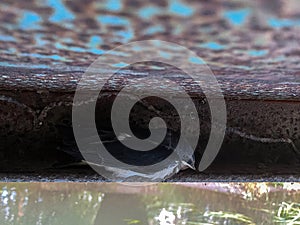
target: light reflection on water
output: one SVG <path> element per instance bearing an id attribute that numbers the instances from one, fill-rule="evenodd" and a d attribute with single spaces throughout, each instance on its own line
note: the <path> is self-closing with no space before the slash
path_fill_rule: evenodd
<path id="1" fill-rule="evenodd" d="M 276 191 L 278 192 L 263 193 L 258 197 L 253 196 L 252 200 L 245 200 L 241 194 L 245 192 L 238 184 L 227 190 L 235 193 L 224 193 L 224 189 L 209 184 L 206 188 L 204 184 L 197 185 L 193 184 L 158 184 L 140 187 L 131 187 L 127 185 L 112 183 L 0 183 L 0 219 L 2 225 L 14 224 L 30 225 L 34 224 L 47 225 L 69 224 L 74 225 L 98 225 L 147 224 L 151 225 L 158 224 L 164 225 L 171 224 L 273 224 L 276 213 L 281 202 L 299 202 L 300 192 Z"/>

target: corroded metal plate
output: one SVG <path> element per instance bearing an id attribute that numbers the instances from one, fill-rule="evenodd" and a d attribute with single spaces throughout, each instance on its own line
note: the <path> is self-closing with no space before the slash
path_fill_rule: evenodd
<path id="1" fill-rule="evenodd" d="M 108 50 L 131 41 L 154 39 L 169 41 L 182 45 L 194 51 L 208 64 L 219 82 L 227 102 L 228 112 L 228 128 L 224 148 L 227 155 L 220 159 L 236 160 L 230 156 L 242 151 L 243 159 L 258 162 L 288 162 L 292 159 L 298 162 L 300 141 L 300 63 L 300 9 L 298 0 L 267 0 L 245 1 L 240 0 L 228 1 L 214 0 L 210 1 L 158 0 L 153 1 L 121 0 L 86 1 L 40 0 L 17 1 L 3 0 L 0 3 L 0 131 L 0 150 L 0 159 L 2 166 L 10 158 L 21 158 L 25 155 L 32 157 L 31 153 L 47 161 L 50 156 L 57 158 L 53 151 L 61 142 L 61 135 L 57 125 L 63 125 L 70 128 L 71 106 L 76 85 L 86 69 L 94 60 Z M 180 81 L 189 93 L 201 92 L 196 87 L 185 81 L 186 77 L 164 65 L 146 64 L 139 68 L 120 69 L 121 76 L 105 90 L 110 94 L 122 87 L 122 79 L 139 74 L 146 74 L 151 71 L 163 76 L 168 76 Z M 114 52 L 113 54 L 126 56 L 136 54 L 136 50 L 125 52 Z M 200 110 L 202 107 L 202 99 L 198 99 Z M 116 68 L 120 68 L 122 62 L 115 64 Z M 164 52 L 166 57 L 170 56 L 170 52 Z M 208 113 L 204 109 L 203 116 Z M 107 114 L 104 109 L 103 116 Z"/>
<path id="2" fill-rule="evenodd" d="M 217 77 L 226 96 L 245 98 L 299 100 L 300 92 L 300 75 L 299 71 L 300 45 L 300 9 L 297 0 L 283 1 L 279 0 L 233 1 L 187 1 L 181 0 L 159 1 L 108 0 L 104 1 L 64 1 L 60 0 L 30 1 L 7 1 L 3 0 L 0 4 L 0 42 L 1 56 L 0 63 L 1 69 L 0 90 L 16 89 L 58 89 L 66 91 L 74 90 L 78 80 L 87 67 L 101 54 L 119 45 L 138 40 L 156 39 L 174 42 L 189 48 L 194 51 L 207 62 Z M 157 71 L 166 73 L 163 67 Z M 121 52 L 116 52 L 113 54 L 125 54 Z M 128 55 L 136 52 L 127 52 Z M 130 75 L 131 71 L 125 71 Z M 147 71 L 147 67 L 142 70 Z"/>

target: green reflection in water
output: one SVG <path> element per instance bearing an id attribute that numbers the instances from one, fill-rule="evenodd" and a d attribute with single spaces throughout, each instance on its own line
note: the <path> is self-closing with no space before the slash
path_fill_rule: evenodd
<path id="1" fill-rule="evenodd" d="M 280 191 L 263 194 L 257 199 L 246 200 L 240 195 L 243 191 L 238 184 L 233 184 L 230 190 L 224 190 L 217 185 L 211 184 L 207 187 L 203 184 L 160 184 L 138 187 L 127 186 L 123 184 L 111 183 L 0 183 L 0 224 L 7 225 L 15 224 L 30 225 L 34 224 L 41 225 L 113 225 L 134 224 L 151 225 L 158 224 L 162 225 L 183 224 L 266 224 L 293 222 L 289 224 L 299 224 L 300 218 L 297 217 L 300 212 L 300 204 L 296 203 L 300 196 L 299 192 Z M 235 192 L 228 195 L 228 191 Z M 257 190 L 257 185 L 253 185 Z"/>

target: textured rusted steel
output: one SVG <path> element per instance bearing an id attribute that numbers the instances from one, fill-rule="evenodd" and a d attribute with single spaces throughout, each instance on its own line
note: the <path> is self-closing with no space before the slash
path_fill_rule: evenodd
<path id="1" fill-rule="evenodd" d="M 227 102 L 228 112 L 228 138 L 237 135 L 240 139 L 264 145 L 273 140 L 289 140 L 282 143 L 290 149 L 299 148 L 300 132 L 300 20 L 300 8 L 297 0 L 219 1 L 187 1 L 181 0 L 137 1 L 133 0 L 79 1 L 48 0 L 42 1 L 17 1 L 1 0 L 0 5 L 0 108 L 0 127 L 1 135 L 0 148 L 4 150 L 15 143 L 25 146 L 17 151 L 19 155 L 34 148 L 41 149 L 40 144 L 31 145 L 39 140 L 48 139 L 50 149 L 57 144 L 51 140 L 57 138 L 57 125 L 70 122 L 73 95 L 78 81 L 86 69 L 94 60 L 105 52 L 119 45 L 138 40 L 156 39 L 174 42 L 189 48 L 197 53 L 209 65 L 219 82 Z M 179 80 L 188 92 L 197 95 L 201 91 L 189 83 L 188 78 L 166 66 L 162 65 L 156 67 L 145 65 L 140 68 L 120 69 L 121 76 L 105 89 L 111 96 L 121 88 L 124 77 L 134 77 L 137 72 L 146 74 L 152 72 Z M 136 54 L 135 50 L 126 52 L 113 52 L 118 55 Z M 0 157 L 4 160 L 8 153 L 1 153 Z M 257 149 L 250 144 L 244 149 Z M 238 147 L 230 142 L 229 149 Z"/>
<path id="2" fill-rule="evenodd" d="M 219 80 L 225 95 L 237 97 L 294 100 L 299 100 L 300 93 L 299 54 L 299 31 L 300 21 L 298 4 L 296 0 L 284 1 L 235 1 L 228 3 L 224 1 L 186 1 L 180 0 L 139 2 L 135 1 L 76 1 L 47 0 L 43 1 L 1 1 L 0 13 L 1 84 L 1 89 L 21 88 L 26 89 L 59 89 L 67 91 L 74 90 L 76 83 L 89 64 L 105 51 L 126 43 L 137 40 L 156 39 L 170 41 L 186 46 L 194 51 L 207 62 Z M 115 54 L 135 54 L 135 52 L 115 52 Z"/>

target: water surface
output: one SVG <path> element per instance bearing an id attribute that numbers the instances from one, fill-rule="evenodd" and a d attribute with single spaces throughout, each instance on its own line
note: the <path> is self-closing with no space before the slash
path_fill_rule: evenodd
<path id="1" fill-rule="evenodd" d="M 292 203 L 300 200 L 300 192 L 282 191 L 269 192 L 270 188 L 263 184 L 237 184 L 226 186 L 212 183 L 206 184 L 158 184 L 139 187 L 134 187 L 122 184 L 110 183 L 0 183 L 0 212 L 1 224 L 6 225 L 16 224 L 29 225 L 37 224 L 42 225 L 56 225 L 60 224 L 81 225 L 92 225 L 147 224 L 151 225 L 158 224 L 164 225 L 171 224 L 274 224 L 282 202 Z"/>

